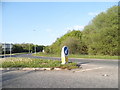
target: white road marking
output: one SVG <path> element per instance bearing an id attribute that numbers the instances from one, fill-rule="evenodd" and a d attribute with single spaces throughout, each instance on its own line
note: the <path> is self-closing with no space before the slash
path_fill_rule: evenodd
<path id="1" fill-rule="evenodd" d="M 97 68 L 85 69 L 86 70 L 74 71 L 76 72 L 80 72 L 83 71 L 81 72 L 88 71 L 99 69 L 103 68 L 105 67 L 97 67 Z"/>
<path id="2" fill-rule="evenodd" d="M 87 64 L 80 64 L 83 65 L 89 65 Z"/>

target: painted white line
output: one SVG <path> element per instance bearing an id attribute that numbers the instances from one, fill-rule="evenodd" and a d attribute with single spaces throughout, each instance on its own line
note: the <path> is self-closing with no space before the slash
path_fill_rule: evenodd
<path id="1" fill-rule="evenodd" d="M 86 70 L 74 71 L 76 72 L 80 72 L 83 71 L 81 72 L 88 71 L 99 69 L 103 68 L 105 67 L 97 67 L 97 68 L 85 69 Z"/>
<path id="2" fill-rule="evenodd" d="M 83 65 L 89 65 L 87 64 L 80 64 Z"/>
<path id="3" fill-rule="evenodd" d="M 98 67 L 98 68 L 86 69 L 81 71 L 87 71 L 99 69 L 104 67 Z"/>

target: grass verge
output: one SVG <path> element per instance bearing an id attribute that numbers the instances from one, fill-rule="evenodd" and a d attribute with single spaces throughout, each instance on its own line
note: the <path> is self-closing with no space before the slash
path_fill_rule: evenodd
<path id="1" fill-rule="evenodd" d="M 27 58 L 5 58 L 4 60 L 3 58 L 2 64 L 2 68 L 19 68 L 17 67 L 26 68 L 26 67 L 33 68 L 56 68 L 69 69 L 73 69 L 78 68 L 77 64 L 75 63 L 70 63 L 63 65 L 62 66 L 61 61 L 53 60 L 47 60 L 41 59 Z"/>
<path id="2" fill-rule="evenodd" d="M 83 58 L 96 59 L 118 59 L 118 56 L 114 56 L 104 55 L 81 55 L 75 54 L 71 54 L 70 53 L 69 58 Z M 34 56 L 40 56 L 53 57 L 60 57 L 60 55 L 58 54 L 50 54 L 39 52 L 40 53 L 32 54 Z"/>

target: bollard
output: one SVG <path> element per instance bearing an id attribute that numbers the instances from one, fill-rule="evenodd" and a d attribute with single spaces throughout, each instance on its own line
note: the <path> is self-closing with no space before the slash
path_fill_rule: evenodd
<path id="1" fill-rule="evenodd" d="M 63 46 L 61 53 L 61 59 L 62 63 L 60 64 L 64 64 L 68 63 L 68 55 L 69 51 L 68 53 L 68 47 L 67 46 Z"/>

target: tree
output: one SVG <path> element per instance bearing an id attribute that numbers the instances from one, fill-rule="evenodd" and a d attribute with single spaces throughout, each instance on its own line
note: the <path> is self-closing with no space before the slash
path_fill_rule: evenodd
<path id="1" fill-rule="evenodd" d="M 81 47 L 80 48 L 81 43 L 80 43 L 79 39 L 73 37 L 69 37 L 65 40 L 64 41 L 61 45 L 63 47 L 64 46 L 68 46 L 69 50 L 69 53 L 72 54 L 76 54 L 80 53 Z"/>
<path id="2" fill-rule="evenodd" d="M 12 51 L 14 53 L 19 53 L 23 52 L 23 50 L 22 46 L 19 45 L 21 44 L 13 44 Z"/>
<path id="3" fill-rule="evenodd" d="M 75 54 L 77 51 L 77 53 L 82 54 L 102 55 L 120 55 L 120 51 L 118 51 L 118 43 L 120 40 L 120 36 L 118 36 L 119 29 L 118 28 L 119 23 L 118 21 L 119 17 L 118 14 L 120 15 L 118 12 L 118 8 L 120 8 L 120 6 L 114 6 L 110 8 L 107 11 L 103 12 L 102 12 L 95 17 L 93 19 L 87 26 L 86 25 L 83 31 L 75 30 L 70 31 L 68 32 L 64 35 L 59 38 L 51 45 L 46 47 L 46 52 L 49 53 L 56 53 L 60 54 L 62 46 L 67 45 L 70 49 L 70 53 Z M 75 50 L 76 52 L 74 52 Z"/>
<path id="4" fill-rule="evenodd" d="M 88 53 L 91 54 L 97 55 L 95 54 L 101 55 L 99 54 L 104 55 L 118 55 L 118 6 L 113 6 L 113 7 L 109 9 L 105 12 L 103 12 L 99 14 L 92 20 L 91 24 L 88 25 L 84 28 L 83 33 L 85 44 L 86 44 L 88 48 Z"/>
<path id="5" fill-rule="evenodd" d="M 35 44 L 29 43 L 24 43 L 20 44 L 13 44 L 12 52 L 15 53 L 27 52 L 31 51 L 29 52 L 35 52 L 35 46 L 36 46 L 36 52 L 42 52 L 42 51 L 45 46 L 41 45 L 34 45 Z"/>
<path id="6" fill-rule="evenodd" d="M 72 30 L 74 31 L 70 31 L 66 33 L 66 34 L 59 38 L 57 38 L 57 40 L 51 45 L 46 47 L 45 52 L 48 53 L 60 54 L 61 52 L 61 48 L 65 45 L 67 45 L 70 49 L 70 53 L 73 54 L 77 53 L 81 54 L 85 54 L 86 52 L 85 47 L 84 49 L 85 45 L 84 47 L 82 39 L 82 35 L 81 31 L 77 30 Z"/>

